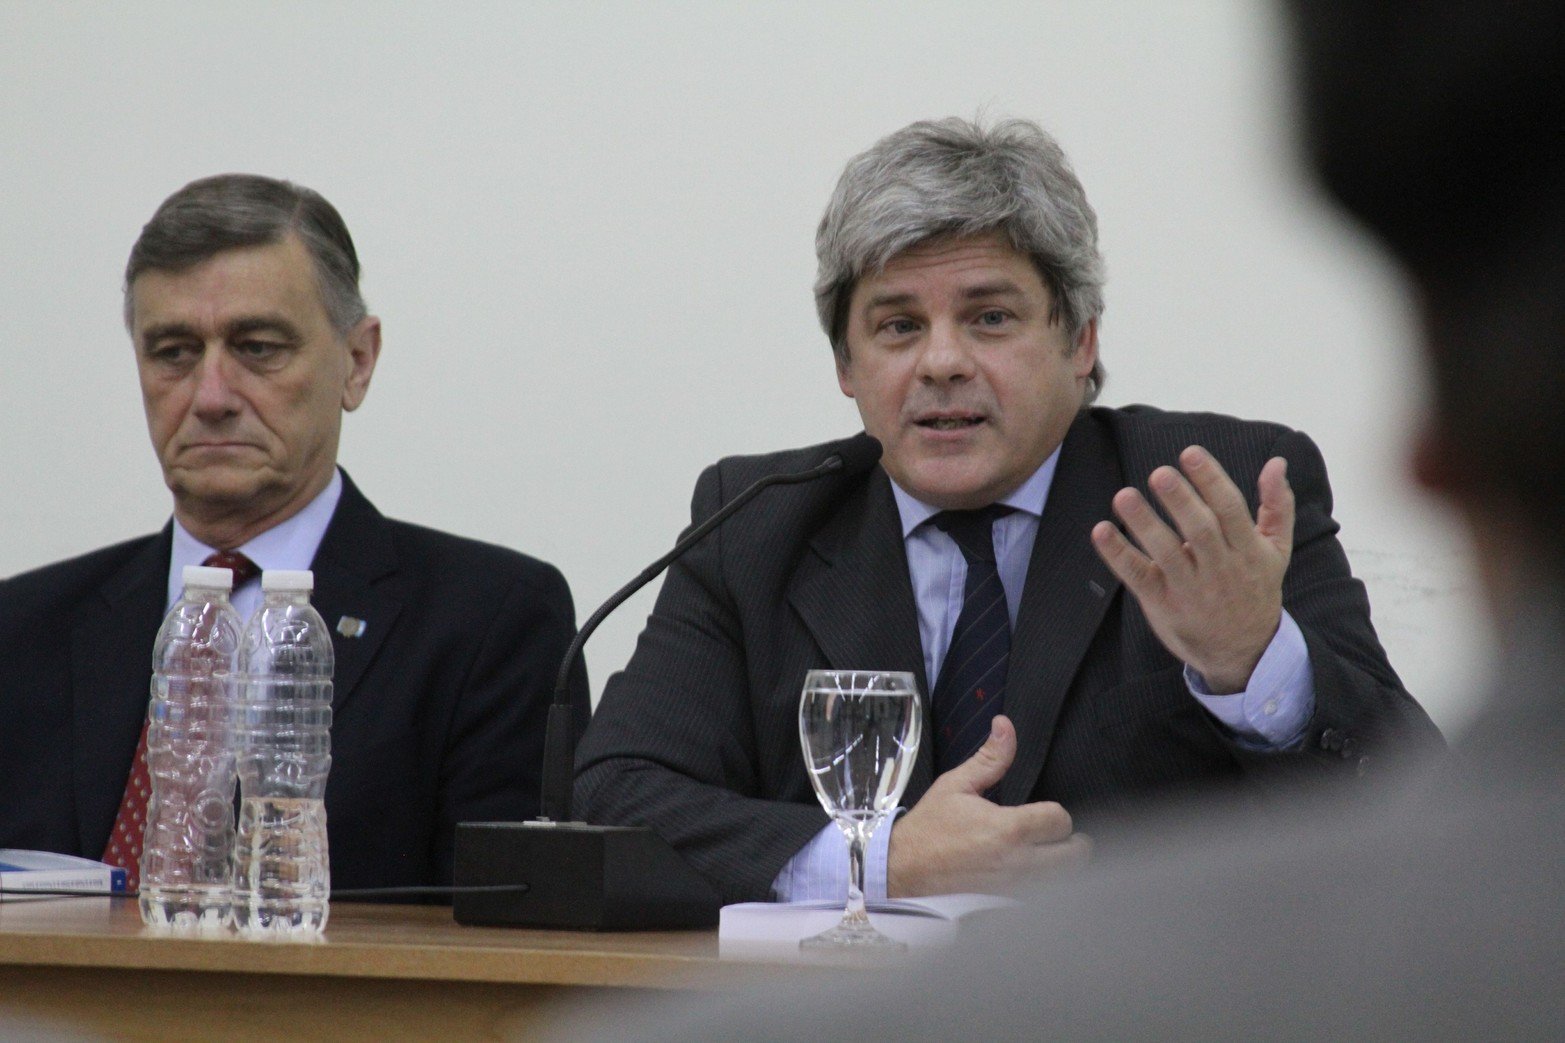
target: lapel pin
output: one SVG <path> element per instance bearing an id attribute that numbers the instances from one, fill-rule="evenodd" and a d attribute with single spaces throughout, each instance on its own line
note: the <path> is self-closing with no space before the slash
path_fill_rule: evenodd
<path id="1" fill-rule="evenodd" d="M 363 635 L 367 627 L 366 621 L 350 616 L 342 616 L 336 627 L 339 634 L 346 638 L 357 638 Z"/>

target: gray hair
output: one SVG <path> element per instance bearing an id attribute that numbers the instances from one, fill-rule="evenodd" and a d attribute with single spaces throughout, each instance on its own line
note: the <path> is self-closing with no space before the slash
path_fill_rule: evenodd
<path id="1" fill-rule="evenodd" d="M 1097 218 L 1062 149 L 1051 136 L 1031 121 L 1010 118 L 986 129 L 983 125 L 956 117 L 916 122 L 884 138 L 847 163 L 816 233 L 818 273 L 814 291 L 820 321 L 841 363 L 849 360 L 846 336 L 848 304 L 857 280 L 878 271 L 902 251 L 934 239 L 1000 233 L 1033 261 L 1052 296 L 1050 322 L 1063 321 L 1073 347 L 1081 330 L 1103 313 L 1103 263 L 1097 247 Z M 1099 362 L 1089 377 L 1086 404 L 1095 399 L 1106 375 Z"/>
<path id="2" fill-rule="evenodd" d="M 248 174 L 224 174 L 193 181 L 166 199 L 143 229 L 130 253 L 124 281 L 124 316 L 128 329 L 133 321 L 131 288 L 138 277 L 146 271 L 181 272 L 227 250 L 273 244 L 295 233 L 313 260 L 321 300 L 330 321 L 339 334 L 347 334 L 368 312 L 358 286 L 360 266 L 350 234 L 338 211 L 318 192 L 286 181 Z"/>

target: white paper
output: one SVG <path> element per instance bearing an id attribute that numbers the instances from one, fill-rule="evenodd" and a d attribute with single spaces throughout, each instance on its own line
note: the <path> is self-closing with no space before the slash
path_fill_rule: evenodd
<path id="1" fill-rule="evenodd" d="M 719 941 L 720 957 L 792 961 L 812 958 L 810 953 L 800 953 L 799 941 L 830 929 L 841 920 L 844 902 L 836 901 L 810 901 L 793 903 L 739 903 L 723 907 L 720 914 Z M 867 905 L 871 923 L 885 935 L 914 949 L 947 946 L 957 938 L 963 920 L 979 912 L 1016 906 L 1015 901 L 1001 896 L 963 893 L 874 902 Z"/>

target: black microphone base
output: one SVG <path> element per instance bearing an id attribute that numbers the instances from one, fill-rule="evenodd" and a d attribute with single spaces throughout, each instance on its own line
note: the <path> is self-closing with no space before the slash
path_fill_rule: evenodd
<path id="1" fill-rule="evenodd" d="M 603 931 L 697 928 L 717 926 L 721 902 L 714 890 L 660 837 L 649 828 L 598 826 L 575 822 L 532 822 L 460 823 L 456 829 L 454 882 L 457 887 L 526 884 L 527 890 L 485 893 L 456 893 L 453 897 L 454 919 L 461 924 Z"/>

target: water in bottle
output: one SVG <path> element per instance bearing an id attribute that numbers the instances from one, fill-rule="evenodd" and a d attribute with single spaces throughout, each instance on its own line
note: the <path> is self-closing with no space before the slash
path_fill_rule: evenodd
<path id="1" fill-rule="evenodd" d="M 146 756 L 151 783 L 140 868 L 139 906 L 144 923 L 161 928 L 219 930 L 231 922 L 235 755 L 231 725 L 232 674 L 242 625 L 228 598 L 233 576 L 229 569 L 192 566 L 183 570 L 184 593 L 165 619 L 155 642 Z"/>
<path id="2" fill-rule="evenodd" d="M 328 913 L 329 869 L 324 796 L 330 764 L 330 729 L 334 652 L 325 622 L 308 601 L 314 582 L 310 571 L 266 571 L 261 578 L 264 600 L 245 628 L 238 657 L 240 810 L 234 917 L 239 929 L 250 936 L 310 937 L 324 929 Z"/>

